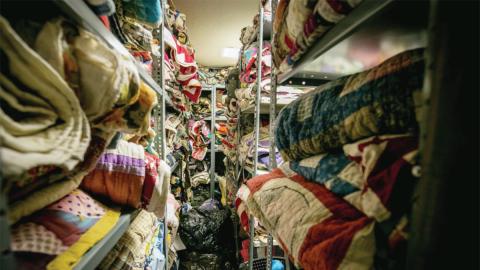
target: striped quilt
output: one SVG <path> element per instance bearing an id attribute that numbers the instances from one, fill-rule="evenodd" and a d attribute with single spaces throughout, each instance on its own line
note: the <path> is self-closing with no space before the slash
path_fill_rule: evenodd
<path id="1" fill-rule="evenodd" d="M 287 106 L 279 113 L 275 133 L 276 144 L 284 160 L 299 160 L 316 155 L 340 149 L 343 145 L 372 136 L 382 134 L 396 134 L 408 132 L 415 132 L 418 128 L 415 110 L 414 97 L 422 88 L 423 84 L 424 64 L 423 49 L 417 49 L 398 54 L 374 68 L 351 76 L 341 78 L 326 84 L 302 96 Z"/>
<path id="2" fill-rule="evenodd" d="M 372 269 L 376 249 L 375 226 L 392 219 L 398 221 L 408 207 L 415 180 L 410 172 L 417 152 L 417 138 L 408 135 L 375 136 L 343 147 L 343 152 L 316 156 L 297 162 L 287 162 L 268 174 L 255 177 L 247 181 L 238 191 L 236 204 L 242 225 L 248 232 L 248 215 L 252 214 L 265 228 L 271 232 L 296 265 L 305 269 Z"/>

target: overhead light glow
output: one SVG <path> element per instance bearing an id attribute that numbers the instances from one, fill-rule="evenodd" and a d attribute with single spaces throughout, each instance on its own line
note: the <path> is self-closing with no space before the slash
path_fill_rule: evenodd
<path id="1" fill-rule="evenodd" d="M 222 57 L 227 58 L 238 58 L 239 54 L 239 48 L 229 47 L 225 47 L 227 48 L 223 48 L 222 53 Z"/>

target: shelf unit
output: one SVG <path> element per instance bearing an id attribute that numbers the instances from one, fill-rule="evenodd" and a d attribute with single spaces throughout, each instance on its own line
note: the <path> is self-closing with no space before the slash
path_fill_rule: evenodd
<path id="1" fill-rule="evenodd" d="M 96 244 L 86 253 L 82 257 L 79 262 L 75 265 L 74 270 L 89 269 L 95 269 L 101 262 L 105 258 L 108 253 L 115 245 L 121 237 L 126 231 L 131 221 L 131 212 L 122 214 L 112 230 L 109 231 L 105 237 Z"/>
<path id="2" fill-rule="evenodd" d="M 142 65 L 133 57 L 119 40 L 105 27 L 97 16 L 90 9 L 84 1 L 68 0 L 60 0 L 54 1 L 50 0 L 43 3 L 26 3 L 27 5 L 34 4 L 34 6 L 46 4 L 51 9 L 45 13 L 49 15 L 51 10 L 57 15 L 61 14 L 87 30 L 94 34 L 107 44 L 110 48 L 124 55 L 128 55 L 137 68 L 141 80 L 154 90 L 157 94 L 159 105 L 155 110 L 161 113 L 155 113 L 154 119 L 161 124 L 157 127 L 161 132 L 157 132 L 159 139 L 164 141 L 164 118 L 166 109 L 170 110 L 177 111 L 168 95 L 164 90 L 163 76 L 162 72 L 157 72 L 158 76 L 150 75 Z M 83 269 L 95 269 L 116 244 L 128 228 L 131 221 L 134 217 L 134 213 L 123 213 L 112 229 L 98 242 L 84 254 L 73 268 L 78 270 Z M 14 269 L 14 259 L 11 252 L 5 256 L 0 254 L 0 265 L 6 266 L 9 269 Z M 9 235 L 9 226 L 4 215 L 0 215 L 0 232 L 4 235 Z M 0 245 L 1 251 L 8 250 L 9 244 L 9 236 L 1 238 Z M 7 210 L 4 194 L 0 194 L 0 209 L 3 214 Z M 163 50 L 163 36 L 160 48 L 161 53 Z M 160 0 L 162 7 L 165 7 L 164 0 Z M 164 146 L 160 152 L 158 153 L 164 153 Z M 167 259 L 167 255 L 164 263 L 168 264 Z M 160 65 L 160 70 L 163 71 L 163 66 Z M 0 177 L 0 187 L 3 181 Z M 164 256 L 168 251 L 164 250 Z M 166 235 L 166 229 L 163 234 Z M 163 28 L 162 24 L 159 28 Z"/>
<path id="3" fill-rule="evenodd" d="M 94 33 L 115 50 L 127 55 L 131 55 L 130 54 L 120 41 L 108 30 L 91 10 L 84 1 L 72 0 L 59 0 L 57 1 L 51 1 L 55 4 L 64 12 L 78 24 Z M 175 108 L 171 100 L 158 83 L 152 78 L 138 61 L 131 56 L 131 58 L 135 63 L 139 72 L 141 79 L 157 92 L 158 95 L 165 96 L 165 102 L 168 107 Z"/>

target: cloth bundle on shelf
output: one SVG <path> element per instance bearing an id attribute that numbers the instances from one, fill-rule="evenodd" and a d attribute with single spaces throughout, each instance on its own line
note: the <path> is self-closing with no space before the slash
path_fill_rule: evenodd
<path id="1" fill-rule="evenodd" d="M 411 173 L 412 165 L 416 154 L 417 138 L 408 135 L 400 136 L 388 136 L 372 137 L 356 143 L 343 146 L 344 153 L 320 155 L 297 162 L 287 162 L 269 174 L 255 177 L 241 187 L 238 194 L 237 205 L 239 210 L 246 208 L 252 214 L 268 229 L 281 244 L 283 249 L 292 257 L 296 265 L 308 269 L 316 269 L 320 266 L 325 269 L 336 269 L 340 267 L 357 267 L 354 269 L 368 269 L 372 268 L 375 249 L 375 238 L 374 234 L 375 222 L 384 222 L 390 219 L 398 220 L 409 206 L 410 195 L 416 182 Z M 246 229 L 248 224 L 248 213 L 240 210 L 241 223 Z M 268 207 L 275 204 L 275 208 Z"/>
<path id="2" fill-rule="evenodd" d="M 197 116 L 206 116 L 211 114 L 211 103 L 209 98 L 204 97 L 200 97 L 198 103 L 192 104 L 192 112 Z"/>
<path id="3" fill-rule="evenodd" d="M 209 143 L 210 143 L 212 134 L 211 134 L 210 130 L 206 124 L 204 120 L 197 121 L 189 120 L 189 142 L 191 146 L 192 150 L 192 158 L 199 160 L 203 160 L 207 152 Z"/>
<path id="4" fill-rule="evenodd" d="M 154 242 L 158 237 L 159 231 L 157 230 L 159 226 L 159 221 L 155 215 L 146 211 L 141 210 L 135 218 L 125 233 L 113 248 L 103 260 L 98 268 L 103 269 L 130 269 L 143 270 L 147 260 L 147 250 L 153 238 Z M 159 240 L 163 241 L 163 237 Z"/>
<path id="5" fill-rule="evenodd" d="M 182 91 L 188 99 L 195 103 L 198 102 L 202 89 L 201 83 L 198 80 L 198 74 L 197 72 L 198 68 L 196 63 L 193 49 L 179 42 L 177 38 L 167 29 L 164 29 L 165 46 L 168 47 L 166 51 L 170 58 L 165 60 L 170 60 L 175 68 L 177 81 L 182 85 Z"/>
<path id="6" fill-rule="evenodd" d="M 140 83 L 139 75 L 129 55 L 124 55 L 112 50 L 90 33 L 60 18 L 49 21 L 33 36 L 26 36 L 35 51 L 31 50 L 24 42 L 10 27 L 2 17 L 2 49 L 14 69 L 2 69 L 2 77 L 11 78 L 18 70 L 27 67 L 20 65 L 19 59 L 29 59 L 28 68 L 41 68 L 33 82 L 29 76 L 27 84 L 20 76 L 17 81 L 22 83 L 21 88 L 30 87 L 32 95 L 21 97 L 36 105 L 26 111 L 42 113 L 45 117 L 35 120 L 38 124 L 30 133 L 30 138 L 24 137 L 23 145 L 28 147 L 36 156 L 34 160 L 39 164 L 28 164 L 29 152 L 17 152 L 25 162 L 7 167 L 13 169 L 19 166 L 25 167 L 16 172 L 18 179 L 9 192 L 10 206 L 9 221 L 13 223 L 23 216 L 28 215 L 63 197 L 77 187 L 82 179 L 95 165 L 98 159 L 117 131 L 136 133 L 143 133 L 147 131 L 151 110 L 156 102 L 156 93 L 147 86 Z M 45 106 L 35 95 L 41 94 L 48 80 L 50 86 L 45 97 L 50 101 L 50 105 L 38 111 L 35 107 Z M 56 132 L 56 135 L 51 134 L 47 137 L 55 137 L 55 141 L 45 142 L 45 136 L 41 132 Z M 42 157 L 35 153 L 39 148 L 34 146 L 37 141 L 42 143 Z M 13 44 L 19 56 L 10 59 L 12 49 L 7 47 Z M 15 89 L 15 87 L 5 79 L 5 89 Z M 22 111 L 23 102 L 13 106 L 12 109 Z M 48 112 L 53 106 L 61 106 L 57 113 Z M 60 96 L 56 95 L 57 91 L 51 89 L 65 88 Z M 60 120 L 64 115 L 64 110 L 68 110 L 68 119 Z M 10 93 L 7 97 L 10 103 L 14 97 Z M 77 99 L 74 103 L 69 104 L 69 95 L 71 100 Z M 56 113 L 63 116 L 55 120 Z M 17 136 L 21 135 L 21 130 L 17 130 Z M 69 140 L 68 145 L 60 146 Z M 10 152 L 1 150 L 5 155 Z M 78 104 L 83 112 L 79 112 Z M 68 152 L 62 154 L 62 149 Z"/>
<path id="7" fill-rule="evenodd" d="M 120 213 L 101 204 L 79 189 L 73 191 L 60 200 L 27 217 L 12 227 L 11 248 L 17 260 L 19 269 L 72 269 L 81 258 L 94 244 L 100 240 L 111 230 L 118 220 Z"/>
<path id="8" fill-rule="evenodd" d="M 279 113 L 275 133 L 275 143 L 285 160 L 297 160 L 337 149 L 345 144 L 377 134 L 389 134 L 409 132 L 413 132 L 418 129 L 414 100 L 414 96 L 422 90 L 424 69 L 423 50 L 417 49 L 398 54 L 376 67 L 360 73 L 340 78 L 321 86 L 296 100 L 286 107 Z"/>
<path id="9" fill-rule="evenodd" d="M 239 157 L 238 157 L 240 164 L 244 165 L 249 172 L 253 172 L 253 168 L 254 160 L 253 162 L 254 146 L 254 131 L 241 138 L 241 141 L 239 146 Z M 269 126 L 265 126 L 260 128 L 259 136 L 258 151 L 258 159 L 257 168 L 265 170 L 268 168 L 269 164 L 270 138 L 269 140 Z M 281 164 L 282 160 L 277 150 L 276 154 L 276 158 L 277 164 Z"/>
<path id="10" fill-rule="evenodd" d="M 128 205 L 135 208 L 142 207 L 160 217 L 164 216 L 164 207 L 166 203 L 168 190 L 168 184 L 170 180 L 170 168 L 166 163 L 155 156 L 145 152 L 144 147 L 140 145 L 120 140 L 115 149 L 108 149 L 103 153 L 98 162 L 95 169 L 86 176 L 82 183 L 82 188 L 97 194 L 105 196 L 109 198 L 114 202 L 121 205 Z"/>
<path id="11" fill-rule="evenodd" d="M 333 1 L 325 0 L 309 1 L 293 1 L 281 0 L 278 4 L 273 25 L 274 36 L 273 59 L 276 67 L 282 72 L 288 70 L 312 45 L 316 40 L 327 32 L 332 27 L 352 11 L 363 0 Z"/>
<path id="12" fill-rule="evenodd" d="M 30 169 L 43 165 L 50 165 L 59 167 L 66 170 L 72 170 L 83 158 L 91 138 L 89 123 L 74 92 L 57 72 L 25 43 L 14 31 L 3 17 L 0 17 L 1 37 L 0 49 L 2 53 L 1 80 L 1 99 L 2 103 L 0 121 L 2 122 L 0 131 L 3 175 L 6 179 L 20 178 Z"/>
<path id="13" fill-rule="evenodd" d="M 255 82 L 257 74 L 257 65 L 258 45 L 254 44 L 244 50 L 242 57 L 242 64 L 240 76 L 240 81 L 249 84 Z M 262 61 L 261 65 L 262 71 L 262 80 L 266 79 L 269 77 L 271 70 L 271 46 L 269 42 L 264 42 L 262 52 Z"/>
<path id="14" fill-rule="evenodd" d="M 160 4 L 160 0 L 122 0 L 122 4 L 123 10 L 124 15 L 135 19 L 144 23 L 153 25 L 154 26 L 158 26 L 162 20 L 162 15 L 163 15 Z"/>
<path id="15" fill-rule="evenodd" d="M 205 86 L 222 85 L 226 84 L 226 81 L 229 70 L 228 68 L 215 68 L 199 67 L 198 71 L 199 77 L 200 82 Z"/>

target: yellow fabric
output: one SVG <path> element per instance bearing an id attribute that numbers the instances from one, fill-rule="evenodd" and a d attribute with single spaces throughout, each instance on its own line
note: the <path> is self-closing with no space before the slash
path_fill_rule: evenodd
<path id="1" fill-rule="evenodd" d="M 119 219 L 120 213 L 119 211 L 112 210 L 107 208 L 106 214 L 85 233 L 81 236 L 79 240 L 63 253 L 59 255 L 52 261 L 47 265 L 47 270 L 59 270 L 72 269 L 78 262 L 81 257 L 94 245 L 101 239 L 112 229 Z"/>

